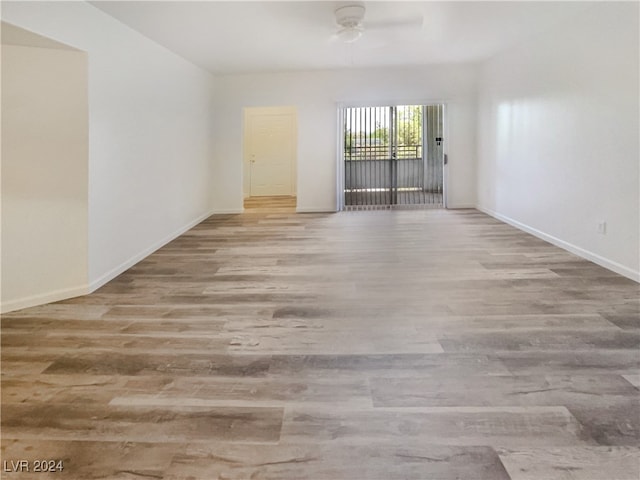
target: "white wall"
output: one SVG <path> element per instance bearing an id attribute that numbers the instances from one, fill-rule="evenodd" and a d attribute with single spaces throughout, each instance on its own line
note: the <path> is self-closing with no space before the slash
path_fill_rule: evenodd
<path id="1" fill-rule="evenodd" d="M 507 51 L 488 62 L 483 69 L 479 90 L 478 147 L 478 204 L 481 209 L 627 276 L 640 280 L 639 113 L 639 72 L 638 3 L 594 3 L 587 11 L 530 42 Z M 607 222 L 606 235 L 598 234 L 597 227 L 600 222 Z"/>
<path id="2" fill-rule="evenodd" d="M 87 55 L 78 51 L 2 44 L 2 133 L 1 164 L 2 174 L 1 197 L 2 211 L 1 298 L 2 312 L 87 293 L 87 182 L 88 138 Z"/>
<path id="3" fill-rule="evenodd" d="M 216 79 L 216 119 L 215 138 L 216 176 L 213 180 L 215 196 L 214 204 L 218 212 L 241 212 L 243 192 L 242 117 L 243 107 L 284 106 L 296 106 L 298 114 L 298 152 L 297 211 L 336 211 L 336 174 L 337 112 L 338 104 L 432 103 L 443 102 L 447 104 L 449 120 L 448 151 L 450 162 L 448 197 L 450 207 L 475 206 L 476 98 L 477 68 L 472 65 L 383 69 L 358 69 L 350 70 L 222 76 Z"/>
<path id="4" fill-rule="evenodd" d="M 153 42 L 85 2 L 2 2 L 2 19 L 87 52 L 89 61 L 89 223 L 88 231 L 89 260 L 89 283 L 92 288 L 99 286 L 206 216 L 211 211 L 211 104 L 213 80 L 211 75 Z"/>

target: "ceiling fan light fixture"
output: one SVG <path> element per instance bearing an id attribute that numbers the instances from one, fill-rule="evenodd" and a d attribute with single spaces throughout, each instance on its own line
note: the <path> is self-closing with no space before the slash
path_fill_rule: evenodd
<path id="1" fill-rule="evenodd" d="M 352 43 L 356 41 L 361 37 L 362 33 L 362 29 L 355 27 L 347 27 L 343 28 L 338 32 L 338 36 L 341 41 L 345 43 Z"/>
<path id="2" fill-rule="evenodd" d="M 364 4 L 360 2 L 349 2 L 347 3 L 341 3 L 334 11 L 336 23 L 340 28 L 337 33 L 338 38 L 345 43 L 353 43 L 361 37 L 363 30 L 362 23 L 365 12 Z"/>

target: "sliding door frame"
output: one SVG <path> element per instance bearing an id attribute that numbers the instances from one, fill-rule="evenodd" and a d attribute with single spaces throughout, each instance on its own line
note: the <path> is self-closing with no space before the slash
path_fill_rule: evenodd
<path id="1" fill-rule="evenodd" d="M 442 208 L 448 209 L 449 173 L 449 155 L 448 148 L 450 131 L 449 133 L 448 105 L 446 101 L 438 100 L 408 100 L 403 102 L 396 101 L 386 102 L 382 101 L 378 102 L 338 102 L 336 105 L 337 110 L 336 123 L 336 212 L 345 211 L 345 158 L 344 154 L 345 134 L 344 121 L 345 123 L 345 111 L 349 108 L 361 108 L 381 106 L 388 107 L 396 107 L 406 105 L 419 105 L 424 106 L 442 105 L 443 109 L 443 141 L 442 139 L 443 150 L 442 183 L 443 181 L 442 202 Z M 422 127 L 423 143 L 426 141 L 426 128 L 424 120 Z"/>

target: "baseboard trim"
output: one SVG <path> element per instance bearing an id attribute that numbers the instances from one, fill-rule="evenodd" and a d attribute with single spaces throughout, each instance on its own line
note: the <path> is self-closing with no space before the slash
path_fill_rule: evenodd
<path id="1" fill-rule="evenodd" d="M 212 215 L 212 213 L 206 213 L 176 230 L 159 241 L 153 244 L 141 252 L 135 255 L 103 275 L 89 284 L 89 293 L 93 292 L 104 285 L 154 252 L 168 243 L 186 232 Z"/>
<path id="2" fill-rule="evenodd" d="M 444 208 L 449 209 L 475 209 L 477 205 L 473 204 L 455 204 L 453 205 L 448 205 Z"/>
<path id="3" fill-rule="evenodd" d="M 474 207 L 480 211 L 501 221 L 526 232 L 563 249 L 603 267 L 637 282 L 640 283 L 640 271 L 635 271 L 625 266 L 582 248 L 541 231 L 537 229 L 518 221 L 487 208 L 480 206 Z"/>
<path id="4" fill-rule="evenodd" d="M 13 311 L 59 301 L 85 295 L 89 293 L 88 285 L 82 285 L 39 294 L 5 302 L 0 305 L 0 313 L 5 314 Z"/>

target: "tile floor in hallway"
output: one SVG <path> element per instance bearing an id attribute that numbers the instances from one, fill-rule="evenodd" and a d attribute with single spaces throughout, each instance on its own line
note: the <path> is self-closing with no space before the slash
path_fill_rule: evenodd
<path id="1" fill-rule="evenodd" d="M 333 214 L 296 214 L 286 209 L 271 211 L 253 206 L 244 214 L 213 216 L 90 295 L 2 315 L 2 479 L 100 479 L 455 480 L 637 480 L 640 475 L 640 285 L 473 210 L 364 211 Z M 63 472 L 33 473 L 35 460 L 62 460 Z M 13 472 L 19 460 L 27 460 L 30 472 Z"/>

